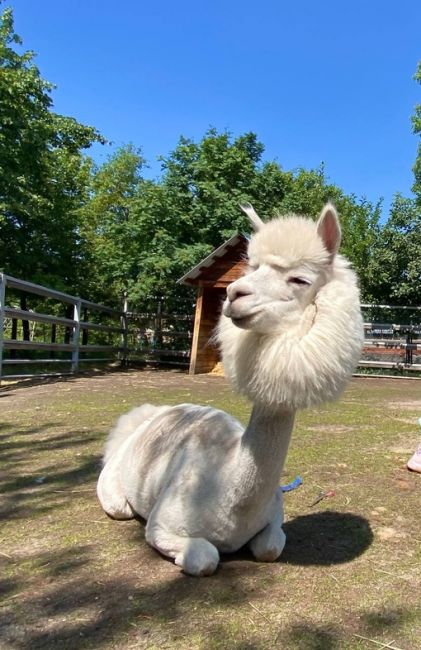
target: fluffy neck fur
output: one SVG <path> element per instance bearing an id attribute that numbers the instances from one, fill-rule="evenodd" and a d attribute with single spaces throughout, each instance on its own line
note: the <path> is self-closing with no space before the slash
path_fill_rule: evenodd
<path id="1" fill-rule="evenodd" d="M 281 328 L 271 334 L 263 334 L 250 330 L 242 330 L 235 326 L 230 319 L 222 315 L 218 326 L 217 339 L 221 347 L 224 369 L 234 386 L 256 404 L 273 409 L 282 408 L 293 410 L 307 407 L 338 398 L 350 377 L 359 358 L 363 337 L 362 320 L 359 303 L 359 295 L 356 276 L 344 258 L 337 254 L 331 266 L 330 277 L 304 311 L 292 314 Z"/>

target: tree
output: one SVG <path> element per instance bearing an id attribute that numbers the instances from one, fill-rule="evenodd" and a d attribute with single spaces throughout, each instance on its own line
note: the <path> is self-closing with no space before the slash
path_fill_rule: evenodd
<path id="1" fill-rule="evenodd" d="M 142 240 L 144 236 L 141 223 L 134 216 L 133 206 L 135 197 L 144 181 L 141 174 L 144 161 L 139 151 L 130 145 L 117 150 L 101 167 L 93 167 L 91 173 L 89 197 L 79 211 L 79 216 L 87 261 L 90 270 L 86 290 L 88 296 L 97 300 L 113 301 L 121 300 L 123 295 L 129 288 L 130 283 L 137 278 L 139 271 L 139 252 L 143 245 Z"/>
<path id="2" fill-rule="evenodd" d="M 160 296 L 173 303 L 183 300 L 191 300 L 192 294 L 187 288 L 176 285 L 176 280 L 245 222 L 237 203 L 251 197 L 247 192 L 255 177 L 255 167 L 263 149 L 253 134 L 247 134 L 232 142 L 228 133 L 219 134 L 211 129 L 198 145 L 182 137 L 175 150 L 162 162 L 163 175 L 159 182 L 145 180 L 142 176 L 144 161 L 139 151 L 130 146 L 121 148 L 101 167 L 95 170 L 92 178 L 90 199 L 81 210 L 83 226 L 82 230 L 90 252 L 92 288 L 104 299 L 107 290 L 117 300 L 126 291 L 132 304 L 142 305 L 153 297 Z"/>
<path id="3" fill-rule="evenodd" d="M 178 304 L 183 300 L 191 300 L 191 291 L 176 284 L 177 279 L 230 236 L 238 231 L 249 232 L 249 225 L 239 208 L 240 201 L 251 201 L 264 218 L 269 218 L 277 213 L 299 212 L 317 217 L 326 200 L 333 200 L 340 211 L 344 238 L 343 251 L 353 262 L 362 276 L 363 287 L 366 292 L 365 271 L 372 252 L 372 245 L 378 234 L 379 207 L 345 194 L 336 186 L 327 181 L 323 168 L 312 170 L 285 171 L 275 162 L 261 163 L 263 147 L 254 134 L 249 133 L 234 139 L 227 133 L 218 133 L 212 129 L 197 143 L 182 137 L 174 150 L 163 162 L 163 174 L 159 181 L 147 181 L 142 177 L 144 162 L 139 151 L 130 146 L 121 148 L 101 167 L 94 171 L 90 198 L 81 211 L 83 215 L 83 233 L 89 243 L 91 298 L 120 300 L 125 291 L 132 305 L 142 306 L 153 297 L 164 297 L 167 303 Z"/>
<path id="4" fill-rule="evenodd" d="M 413 188 L 413 192 L 415 193 L 418 206 L 421 208 L 421 144 L 418 145 L 417 157 L 413 169 L 415 178 Z M 418 104 L 415 108 L 415 112 L 412 121 L 414 134 L 421 136 L 421 104 Z M 421 62 L 420 60 L 414 78 L 417 82 L 421 84 Z"/>
<path id="5" fill-rule="evenodd" d="M 420 301 L 421 269 L 421 212 L 415 200 L 397 194 L 391 206 L 389 218 L 381 230 L 378 238 L 373 249 L 373 254 L 368 269 L 368 280 L 371 286 L 372 298 L 379 303 L 390 303 L 400 305 L 419 305 Z"/>
<path id="6" fill-rule="evenodd" d="M 233 140 L 229 132 L 219 133 L 214 129 L 210 129 L 198 144 L 185 138 L 181 138 L 176 148 L 167 158 L 163 159 L 163 172 L 162 185 L 171 217 L 175 221 L 179 240 L 185 243 L 205 242 L 213 248 L 246 224 L 246 220 L 238 208 L 239 202 L 254 199 L 253 185 L 256 179 L 257 166 L 260 161 L 264 148 L 254 133 L 247 133 Z"/>
<path id="7" fill-rule="evenodd" d="M 132 308 L 143 308 L 152 300 L 162 297 L 174 304 L 182 298 L 191 298 L 191 292 L 176 285 L 176 279 L 184 273 L 186 268 L 194 264 L 209 250 L 209 245 L 184 240 L 181 227 L 171 210 L 172 204 L 168 197 L 174 194 L 166 192 L 160 183 L 144 179 L 143 170 L 145 162 L 139 150 L 130 145 L 119 149 L 101 166 L 92 170 L 90 198 L 80 210 L 81 231 L 84 241 L 90 273 L 86 289 L 93 300 L 120 302 L 126 293 Z"/>
<path id="8" fill-rule="evenodd" d="M 379 231 L 378 236 L 373 245 L 373 253 L 366 268 L 365 277 L 370 289 L 371 299 L 379 303 L 393 303 L 399 305 L 420 305 L 421 269 L 421 145 L 418 145 L 418 153 L 414 167 L 414 181 L 413 190 L 415 194 L 415 198 L 407 198 L 398 193 L 395 197 L 391 206 L 388 220 Z M 413 118 L 413 130 L 416 135 L 421 134 L 421 104 L 416 106 Z M 413 78 L 421 84 L 421 61 Z"/>
<path id="9" fill-rule="evenodd" d="M 82 150 L 88 148 L 94 141 L 105 142 L 95 128 L 82 125 L 72 118 L 53 113 L 51 93 L 54 86 L 42 78 L 34 62 L 34 53 L 27 51 L 20 55 L 15 49 L 22 41 L 14 31 L 13 15 L 11 9 L 5 9 L 0 18 L 0 268 L 10 274 L 60 288 L 75 291 L 83 267 L 79 264 L 81 253 L 77 211 L 85 200 L 88 187 L 90 161 L 82 155 Z"/>

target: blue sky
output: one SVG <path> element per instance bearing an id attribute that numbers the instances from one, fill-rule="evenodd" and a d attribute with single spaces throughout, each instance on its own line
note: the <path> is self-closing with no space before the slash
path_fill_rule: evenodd
<path id="1" fill-rule="evenodd" d="M 159 175 L 158 156 L 173 150 L 180 135 L 199 140 L 210 125 L 237 135 L 253 130 L 266 147 L 264 159 L 276 159 L 285 169 L 317 166 L 323 161 L 329 178 L 347 191 L 374 201 L 384 196 L 386 208 L 396 190 L 409 196 L 417 144 L 410 121 L 415 104 L 421 103 L 421 88 L 412 78 L 421 55 L 421 2 L 417 0 L 294 0 L 253 0 L 180 1 L 108 0 L 10 0 L 4 4 L 14 9 L 16 31 L 22 36 L 26 49 L 34 49 L 42 76 L 58 85 L 53 95 L 56 111 L 97 127 L 116 146 L 130 142 L 141 147 L 150 165 L 149 176 Z M 92 153 L 98 162 L 104 161 L 113 149 L 96 147 Z"/>

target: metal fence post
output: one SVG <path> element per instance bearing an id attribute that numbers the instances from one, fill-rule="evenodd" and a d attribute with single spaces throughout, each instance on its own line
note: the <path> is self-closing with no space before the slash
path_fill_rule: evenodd
<path id="1" fill-rule="evenodd" d="M 160 296 L 158 299 L 156 311 L 155 322 L 154 343 L 154 347 L 161 349 L 163 341 L 162 332 L 162 299 Z"/>
<path id="2" fill-rule="evenodd" d="M 127 293 L 124 294 L 123 311 L 120 320 L 120 325 L 122 330 L 121 334 L 120 341 L 121 350 L 119 356 L 124 366 L 128 365 L 127 364 L 127 359 L 128 337 L 128 309 Z"/>
<path id="3" fill-rule="evenodd" d="M 74 305 L 73 319 L 76 323 L 73 329 L 72 342 L 73 349 L 72 354 L 71 373 L 75 373 L 78 371 L 79 361 L 80 332 L 81 306 L 81 300 L 79 299 Z"/>
<path id="4" fill-rule="evenodd" d="M 5 301 L 6 279 L 4 274 L 0 273 L 0 383 L 1 385 L 2 373 L 3 351 L 4 329 L 4 313 Z"/>
<path id="5" fill-rule="evenodd" d="M 406 334 L 406 342 L 405 359 L 405 363 L 409 365 L 413 365 L 413 350 L 415 346 L 414 347 L 413 340 L 413 333 L 409 328 Z"/>

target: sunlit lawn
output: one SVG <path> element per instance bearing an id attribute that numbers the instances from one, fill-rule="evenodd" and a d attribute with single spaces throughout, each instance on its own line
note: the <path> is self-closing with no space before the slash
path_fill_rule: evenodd
<path id="1" fill-rule="evenodd" d="M 246 423 L 251 406 L 233 394 L 224 378 L 168 372 L 134 371 L 30 385 L 8 385 L 0 390 L 1 485 L 2 491 L 0 649 L 74 648 L 139 648 L 216 649 L 289 648 L 293 650 L 380 648 L 379 642 L 405 650 L 419 649 L 421 636 L 421 520 L 420 515 L 421 475 L 408 472 L 404 465 L 421 438 L 417 420 L 421 413 L 421 381 L 355 379 L 339 403 L 299 414 L 282 483 L 288 483 L 300 474 L 304 485 L 285 495 L 287 547 L 279 563 L 258 565 L 246 550 L 224 558 L 215 576 L 199 580 L 182 574 L 178 568 L 146 545 L 141 521 L 115 522 L 106 517 L 96 501 L 95 488 L 103 439 L 116 417 L 127 409 L 146 401 L 172 404 L 189 401 L 210 404 L 227 410 Z M 321 491 L 335 491 L 333 495 L 312 506 Z"/>

